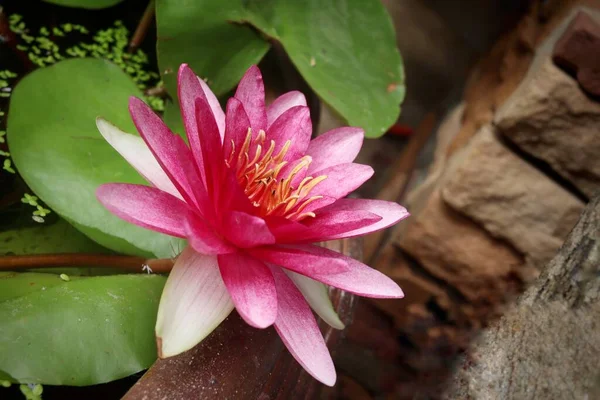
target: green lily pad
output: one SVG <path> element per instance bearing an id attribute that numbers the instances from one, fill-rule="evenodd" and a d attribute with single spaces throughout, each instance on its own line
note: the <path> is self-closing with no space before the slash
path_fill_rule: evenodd
<path id="1" fill-rule="evenodd" d="M 88 238 L 64 220 L 60 219 L 54 223 L 50 224 L 45 223 L 40 225 L 8 230 L 4 231 L 0 231 L 0 256 L 5 255 L 22 255 L 37 254 L 60 253 L 108 253 L 107 249 L 99 245 Z"/>
<path id="2" fill-rule="evenodd" d="M 0 272 L 0 303 L 6 300 L 22 296 L 41 290 L 46 290 L 51 287 L 65 283 L 66 281 L 58 275 L 49 273 L 44 273 L 26 272 L 22 273 L 14 272 Z M 68 276 L 68 281 L 80 279 L 79 276 Z"/>
<path id="3" fill-rule="evenodd" d="M 181 116 L 180 109 L 178 104 L 172 101 L 168 101 L 165 105 L 165 109 L 163 113 L 163 120 L 168 127 L 174 132 L 178 134 L 183 137 L 187 144 L 188 142 L 185 134 L 185 130 Z"/>
<path id="4" fill-rule="evenodd" d="M 246 69 L 260 60 L 269 46 L 269 41 L 279 41 L 294 64 L 313 90 L 351 125 L 364 128 L 367 137 L 379 137 L 397 120 L 405 93 L 404 74 L 402 61 L 396 45 L 394 29 L 390 18 L 380 0 L 313 0 L 299 1 L 277 0 L 239 0 L 231 2 L 225 8 L 220 1 L 208 0 L 190 2 L 183 0 L 157 0 L 158 51 L 159 64 L 167 89 L 172 96 L 176 95 L 175 75 L 180 64 L 186 62 L 200 75 L 208 79 L 208 83 L 219 97 L 234 87 Z M 262 37 L 247 26 L 252 25 L 261 32 Z"/>
<path id="5" fill-rule="evenodd" d="M 155 275 L 127 275 L 73 279 L 67 282 L 52 274 L 16 274 L 4 279 L 0 275 L 0 321 L 0 379 L 7 379 L 13 382 L 81 386 L 107 382 L 133 374 L 149 367 L 156 360 L 156 350 L 154 338 L 154 327 L 159 298 L 166 278 Z M 5 294 L 9 287 L 11 295 Z"/>
<path id="6" fill-rule="evenodd" d="M 247 13 L 239 22 L 247 21 L 272 38 L 280 42 L 296 67 L 314 91 L 327 103 L 352 125 L 362 127 L 367 137 L 380 137 L 397 120 L 405 93 L 403 65 L 396 43 L 394 29 L 390 18 L 380 0 L 315 0 L 297 1 L 275 0 L 266 1 L 248 0 Z"/>
<path id="7" fill-rule="evenodd" d="M 181 240 L 144 229 L 128 223 L 110 214 L 96 199 L 95 192 L 102 183 L 121 182 L 145 184 L 143 178 L 102 138 L 95 125 L 95 118 L 100 115 L 126 131 L 137 134 L 129 115 L 127 105 L 129 96 L 143 96 L 135 84 L 122 70 L 108 61 L 97 59 L 71 59 L 34 71 L 19 82 L 12 94 L 7 124 L 8 142 L 13 160 L 22 177 L 33 191 L 56 212 L 89 237 L 101 245 L 117 252 L 148 257 L 171 257 L 182 248 Z"/>
<path id="8" fill-rule="evenodd" d="M 116 5 L 124 0 L 43 0 L 43 1 L 61 6 L 81 8 L 90 9 L 100 9 L 110 7 Z"/>
<path id="9" fill-rule="evenodd" d="M 223 95 L 237 84 L 249 66 L 258 63 L 266 53 L 270 45 L 251 27 L 230 22 L 241 18 L 243 11 L 242 0 L 228 1 L 225 7 L 221 1 L 207 0 L 188 1 L 184 0 L 156 0 L 157 35 L 157 49 L 159 68 L 167 89 L 171 96 L 176 96 L 176 77 L 179 66 L 183 63 L 188 63 L 193 70 L 206 79 L 217 96 Z"/>

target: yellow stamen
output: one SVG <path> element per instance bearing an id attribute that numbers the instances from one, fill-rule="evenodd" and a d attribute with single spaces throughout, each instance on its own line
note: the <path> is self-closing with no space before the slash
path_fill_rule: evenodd
<path id="1" fill-rule="evenodd" d="M 263 143 L 265 139 L 266 135 L 264 130 L 259 130 L 259 134 L 257 136 L 255 140 L 255 143 Z"/>
<path id="2" fill-rule="evenodd" d="M 301 196 L 306 196 L 315 186 L 327 178 L 327 176 L 326 175 L 322 175 L 315 178 L 314 178 L 306 183 L 302 188 L 300 192 Z"/>
<path id="3" fill-rule="evenodd" d="M 260 213 L 265 216 L 271 215 L 299 221 L 305 218 L 316 216 L 313 212 L 303 212 L 309 204 L 323 196 L 316 196 L 308 197 L 309 192 L 319 183 L 326 179 L 326 176 L 310 177 L 305 177 L 296 188 L 293 183 L 297 175 L 309 167 L 313 159 L 309 156 L 304 156 L 299 161 L 283 179 L 277 179 L 282 170 L 288 163 L 284 159 L 291 146 L 292 142 L 288 139 L 279 151 L 275 154 L 276 143 L 272 140 L 265 147 L 266 133 L 262 130 L 252 139 L 252 128 L 248 128 L 247 135 L 238 153 L 234 142 L 231 143 L 231 153 L 225 162 L 228 168 L 235 168 L 236 177 L 248 198 L 254 206 L 260 209 Z"/>

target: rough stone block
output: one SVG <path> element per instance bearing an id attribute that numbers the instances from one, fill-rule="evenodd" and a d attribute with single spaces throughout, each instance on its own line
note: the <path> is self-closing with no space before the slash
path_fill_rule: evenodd
<path id="1" fill-rule="evenodd" d="M 498 131 L 524 151 L 549 164 L 553 170 L 569 181 L 588 197 L 593 196 L 594 192 L 600 189 L 600 103 L 589 98 L 580 88 L 576 81 L 552 63 L 549 57 L 545 62 L 541 63 L 536 73 L 531 73 L 518 89 L 498 112 L 495 121 Z"/>
<path id="2" fill-rule="evenodd" d="M 398 242 L 399 246 L 413 257 L 430 273 L 458 290 L 468 301 L 492 303 L 497 299 L 499 304 L 507 293 L 508 279 L 515 274 L 519 275 L 521 270 L 526 269 L 522 257 L 510 246 L 494 238 L 470 220 L 457 213 L 444 204 L 439 191 L 435 191 L 430 197 L 420 214 L 413 219 Z"/>
<path id="3" fill-rule="evenodd" d="M 466 150 L 461 164 L 442 188 L 442 194 L 444 201 L 456 210 L 479 223 L 494 236 L 508 242 L 524 255 L 527 261 L 539 269 L 552 258 L 577 220 L 584 206 L 583 202 L 524 160 L 520 158 L 500 142 L 490 126 L 485 126 L 475 137 Z M 501 254 L 491 255 L 499 264 L 504 262 Z M 456 233 L 458 241 L 464 241 L 460 234 Z"/>

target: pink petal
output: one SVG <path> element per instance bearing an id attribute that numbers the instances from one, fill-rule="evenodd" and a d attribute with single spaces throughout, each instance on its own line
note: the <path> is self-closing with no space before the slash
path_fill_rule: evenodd
<path id="1" fill-rule="evenodd" d="M 198 78 L 201 86 L 206 99 L 213 113 L 221 138 L 223 139 L 225 133 L 225 129 L 226 123 L 225 114 L 217 98 L 204 80 L 199 77 Z"/>
<path id="2" fill-rule="evenodd" d="M 131 96 L 129 103 L 129 110 L 137 129 L 162 168 L 188 204 L 199 206 L 206 201 L 206 194 L 201 180 L 196 171 L 190 151 L 182 138 L 172 133 L 159 117 L 140 99 Z"/>
<path id="3" fill-rule="evenodd" d="M 309 168 L 308 174 L 336 165 L 350 163 L 355 159 L 361 149 L 364 137 L 364 132 L 361 128 L 347 127 L 343 127 L 331 130 L 319 136 L 310 142 L 306 154 L 312 157 L 313 160 Z"/>
<path id="4" fill-rule="evenodd" d="M 177 259 L 167 281 L 161 297 L 155 329 L 159 353 L 159 357 L 164 358 L 174 356 L 192 348 L 212 332 L 229 314 L 233 308 L 233 303 L 222 280 L 216 257 L 198 254 L 188 246 Z"/>
<path id="5" fill-rule="evenodd" d="M 234 97 L 242 103 L 251 123 L 252 130 L 256 133 L 260 130 L 266 130 L 267 124 L 267 117 L 265 109 L 265 96 L 263 80 L 261 73 L 257 66 L 253 65 L 247 71 L 240 81 Z"/>
<path id="6" fill-rule="evenodd" d="M 233 154 L 230 164 L 231 168 L 235 168 L 239 152 L 247 136 L 248 130 L 250 127 L 250 122 L 243 105 L 237 98 L 230 98 L 227 104 L 226 121 L 225 136 L 223 144 L 224 150 L 224 155 L 226 160 L 230 160 L 230 158 Z M 252 132 L 254 137 L 259 132 Z"/>
<path id="7" fill-rule="evenodd" d="M 297 362 L 313 377 L 328 386 L 334 386 L 336 379 L 336 374 L 334 365 L 324 340 L 313 315 L 302 295 L 296 287 L 284 273 L 276 268 L 272 268 L 274 278 L 277 289 L 278 309 L 278 314 L 274 325 L 276 330 L 283 342 Z"/>
<path id="8" fill-rule="evenodd" d="M 97 128 L 110 145 L 141 175 L 150 183 L 157 188 L 170 194 L 182 200 L 183 198 L 177 189 L 173 184 L 141 137 L 126 133 L 116 127 L 102 118 L 96 118 Z"/>
<path id="9" fill-rule="evenodd" d="M 196 75 L 187 64 L 181 64 L 178 73 L 178 94 L 183 120 L 194 124 L 189 126 L 196 135 L 197 133 L 195 119 L 195 99 L 202 98 L 206 100 L 210 106 L 222 137 L 224 135 L 225 127 L 225 116 L 217 98 L 205 81 Z M 186 122 L 185 126 L 188 133 L 188 124 Z M 197 137 L 194 137 L 194 142 L 197 143 Z"/>
<path id="10" fill-rule="evenodd" d="M 364 297 L 381 298 L 402 298 L 404 294 L 397 284 L 387 276 L 374 269 L 358 261 L 334 251 L 313 245 L 296 245 L 295 248 L 305 254 L 314 254 L 324 258 L 328 258 L 332 261 L 345 262 L 348 267 L 344 270 L 334 273 L 325 268 L 314 268 L 310 273 L 306 273 L 296 270 L 295 271 L 326 284 Z M 278 264 L 284 267 L 286 265 Z"/>
<path id="11" fill-rule="evenodd" d="M 410 215 L 408 211 L 397 203 L 380 200 L 354 199 L 340 199 L 333 204 L 319 210 L 320 212 L 343 211 L 353 212 L 358 211 L 367 211 L 382 217 L 380 221 L 374 223 L 366 226 L 342 233 L 330 235 L 321 240 L 330 240 L 360 236 L 386 228 L 406 218 Z"/>
<path id="12" fill-rule="evenodd" d="M 237 249 L 218 234 L 214 228 L 210 224 L 210 222 L 204 219 L 193 212 L 189 212 L 186 216 L 184 227 L 187 238 L 189 243 L 194 250 L 202 254 L 210 255 L 214 255 L 230 253 L 237 251 Z"/>
<path id="13" fill-rule="evenodd" d="M 224 165 L 224 161 L 222 145 L 215 119 L 208 103 L 203 98 L 196 98 L 196 120 L 198 123 L 198 129 L 200 141 L 200 146 L 204 163 L 204 170 L 206 182 L 206 186 L 208 193 L 216 193 L 216 187 L 220 184 L 223 172 Z"/>
<path id="14" fill-rule="evenodd" d="M 308 107 L 302 106 L 296 106 L 289 109 L 282 114 L 275 120 L 266 133 L 267 141 L 273 140 L 276 143 L 274 155 L 278 153 L 289 139 L 291 143 L 284 159 L 288 161 L 296 159 L 303 156 L 310 142 L 312 131 L 312 124 Z"/>
<path id="15" fill-rule="evenodd" d="M 218 192 L 218 199 L 214 204 L 217 215 L 225 215 L 231 211 L 235 210 L 251 214 L 255 212 L 256 208 L 250 201 L 239 184 L 236 177 L 235 171 L 231 168 L 224 167 L 224 176 L 220 185 L 216 188 Z"/>
<path id="16" fill-rule="evenodd" d="M 178 94 L 180 109 L 184 126 L 190 147 L 195 160 L 199 168 L 203 179 L 204 179 L 204 165 L 198 129 L 198 124 L 196 118 L 196 107 L 195 103 L 197 98 L 203 98 L 204 93 L 200 81 L 193 71 L 189 68 L 187 64 L 182 64 L 179 69 L 178 74 Z"/>
<path id="17" fill-rule="evenodd" d="M 274 121 L 282 114 L 289 109 L 295 106 L 307 106 L 306 98 L 301 92 L 297 91 L 290 91 L 280 96 L 268 107 L 267 112 L 267 128 L 271 126 Z"/>
<path id="18" fill-rule="evenodd" d="M 237 246 L 243 248 L 247 248 L 275 243 L 275 237 L 270 231 L 266 223 L 262 218 L 236 211 L 231 211 L 224 218 L 223 224 L 227 238 Z"/>
<path id="19" fill-rule="evenodd" d="M 362 210 L 358 211 L 334 210 L 319 213 L 315 218 L 310 219 L 302 224 L 306 228 L 299 231 L 290 231 L 287 236 L 282 235 L 278 236 L 278 243 L 283 243 L 314 242 L 330 240 L 329 238 L 367 226 L 372 225 L 382 220 L 382 217 L 371 212 Z"/>
<path id="20" fill-rule="evenodd" d="M 307 236 L 310 234 L 310 230 L 303 224 L 283 217 L 275 216 L 269 216 L 265 218 L 270 230 L 276 238 L 276 242 L 279 243 L 291 242 L 291 238 L 298 236 Z"/>
<path id="21" fill-rule="evenodd" d="M 312 277 L 316 274 L 338 274 L 342 273 L 348 269 L 347 263 L 342 259 L 338 257 L 332 257 L 325 249 L 314 246 L 308 247 L 308 245 L 287 245 L 285 246 L 269 246 L 253 248 L 248 250 L 249 254 L 263 261 L 274 264 L 304 275 Z"/>
<path id="22" fill-rule="evenodd" d="M 256 328 L 266 328 L 274 323 L 277 315 L 277 295 L 273 277 L 268 267 L 263 263 L 240 252 L 218 256 L 218 261 L 222 277 L 238 312 L 247 323 Z"/>
<path id="23" fill-rule="evenodd" d="M 359 187 L 372 176 L 374 172 L 371 166 L 353 163 L 346 164 L 339 164 L 316 172 L 313 176 L 319 176 L 324 175 L 328 178 L 315 186 L 310 193 L 310 197 L 318 195 L 331 197 L 339 199 L 349 194 Z"/>
<path id="24" fill-rule="evenodd" d="M 330 205 L 339 200 L 336 197 L 324 196 L 321 198 L 313 201 L 307 206 L 303 209 L 303 212 L 314 212 L 322 208 Z"/>
<path id="25" fill-rule="evenodd" d="M 140 185 L 115 183 L 101 185 L 96 192 L 97 199 L 111 212 L 122 219 L 139 226 L 159 232 L 178 237 L 186 237 L 183 222 L 189 209 L 186 203 L 167 193 L 156 188 Z"/>

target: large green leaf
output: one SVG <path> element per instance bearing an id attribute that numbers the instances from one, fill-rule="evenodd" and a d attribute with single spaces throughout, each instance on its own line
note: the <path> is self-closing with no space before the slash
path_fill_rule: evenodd
<path id="1" fill-rule="evenodd" d="M 46 273 L 41 273 L 27 272 L 23 273 L 11 272 L 4 272 L 0 271 L 0 303 L 10 299 L 22 296 L 41 290 L 47 290 L 47 289 L 60 284 L 64 284 L 65 282 L 59 275 Z M 80 279 L 80 276 L 69 276 L 69 281 Z"/>
<path id="2" fill-rule="evenodd" d="M 54 223 L 48 224 L 46 223 L 36 226 L 0 231 L 0 256 L 5 255 L 21 255 L 55 253 L 107 253 L 106 249 L 92 241 L 77 230 L 64 220 L 60 219 Z"/>
<path id="3" fill-rule="evenodd" d="M 390 18 L 380 0 L 308 0 L 298 1 L 276 0 L 248 0 L 245 19 L 269 36 L 281 42 L 296 67 L 312 88 L 318 95 L 352 125 L 364 128 L 368 137 L 379 137 L 397 120 L 405 93 L 404 76 L 401 58 L 396 45 L 394 29 Z"/>
<path id="4" fill-rule="evenodd" d="M 175 74 L 180 63 L 187 62 L 198 74 L 208 78 L 210 86 L 219 96 L 231 89 L 250 65 L 259 61 L 268 47 L 268 39 L 280 42 L 301 74 L 318 95 L 352 125 L 364 128 L 368 137 L 379 137 L 397 120 L 405 93 L 404 76 L 401 58 L 397 49 L 393 25 L 380 0 L 236 0 L 223 7 L 221 2 L 212 0 L 192 2 L 184 0 L 157 0 L 158 48 L 159 64 L 169 93 L 175 94 Z M 251 24 L 263 33 L 263 39 L 245 25 Z"/>
<path id="5" fill-rule="evenodd" d="M 142 97 L 134 82 L 116 66 L 108 61 L 96 59 L 71 59 L 33 72 L 20 81 L 12 94 L 7 126 L 8 141 L 12 157 L 22 177 L 37 195 L 54 210 L 99 244 L 118 252 L 143 256 L 171 257 L 181 246 L 181 240 L 140 228 L 125 222 L 109 213 L 96 199 L 95 190 L 103 183 L 115 182 L 146 183 L 102 137 L 95 127 L 95 118 L 101 115 L 126 131 L 137 134 L 127 111 L 128 96 L 134 95 Z"/>
<path id="6" fill-rule="evenodd" d="M 42 0 L 46 2 L 68 7 L 73 7 L 89 9 L 100 9 L 109 7 L 118 4 L 124 0 Z"/>
<path id="7" fill-rule="evenodd" d="M 255 31 L 250 27 L 230 22 L 241 18 L 243 13 L 242 0 L 230 0 L 225 6 L 222 1 L 206 0 L 156 0 L 157 33 L 157 47 L 159 67 L 168 92 L 176 97 L 176 75 L 180 64 L 187 63 L 200 75 L 207 80 L 213 91 L 218 95 L 222 95 L 235 86 L 250 65 L 258 63 L 269 48 L 269 44 Z"/>
<path id="8" fill-rule="evenodd" d="M 178 134 L 183 137 L 187 143 L 187 137 L 185 137 L 185 130 L 181 116 L 179 105 L 175 102 L 169 101 L 165 103 L 165 109 L 163 113 L 163 120 L 172 131 Z"/>
<path id="9" fill-rule="evenodd" d="M 155 275 L 129 275 L 83 278 L 76 279 L 66 282 L 52 274 L 17 274 L 11 277 L 0 277 L 0 360 L 0 378 L 18 382 L 81 386 L 106 382 L 127 376 L 149 367 L 156 358 L 154 327 L 159 298 L 166 278 Z"/>

